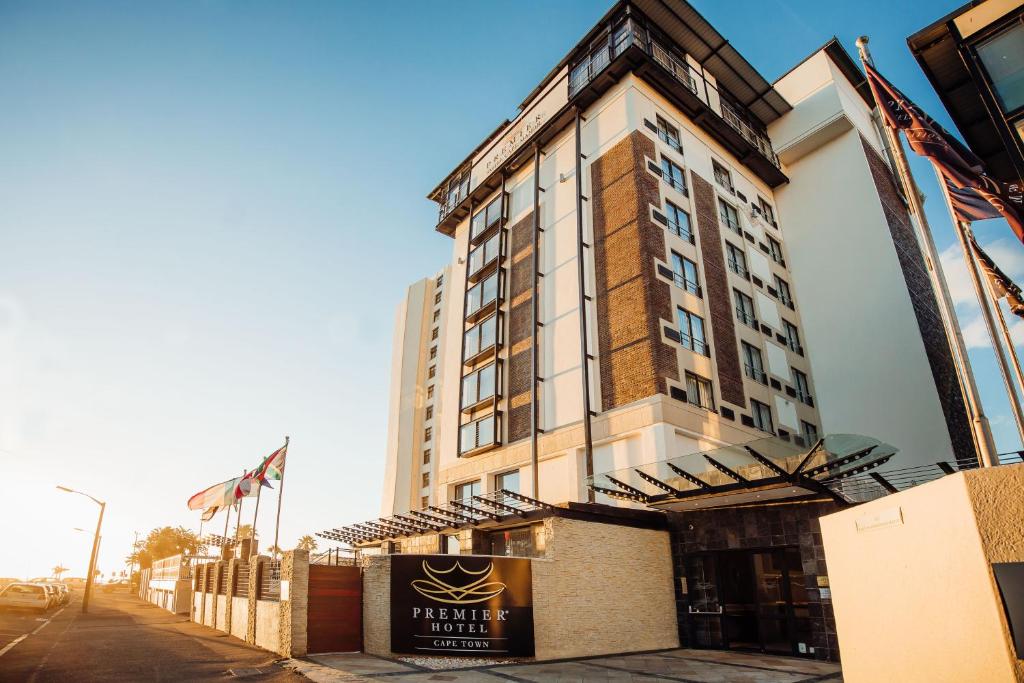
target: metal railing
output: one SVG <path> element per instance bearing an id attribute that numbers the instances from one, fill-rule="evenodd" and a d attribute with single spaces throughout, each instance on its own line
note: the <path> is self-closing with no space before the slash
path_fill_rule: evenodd
<path id="1" fill-rule="evenodd" d="M 667 223 L 667 227 L 669 231 L 687 241 L 691 244 L 695 244 L 695 238 L 693 232 L 689 227 L 683 226 L 679 223 L 668 218 Z"/>
<path id="2" fill-rule="evenodd" d="M 698 283 L 688 279 L 682 273 L 673 272 L 673 280 L 675 285 L 700 297 L 702 296 L 702 291 Z"/>
<path id="3" fill-rule="evenodd" d="M 735 310 L 738 319 L 745 324 L 753 328 L 758 329 L 758 323 L 753 314 L 749 313 L 742 308 L 737 306 Z"/>
<path id="4" fill-rule="evenodd" d="M 764 371 L 749 364 L 745 364 L 744 368 L 746 376 L 762 384 L 767 385 L 768 381 L 767 375 Z"/>
<path id="5" fill-rule="evenodd" d="M 236 567 L 233 589 L 233 595 L 239 597 L 248 597 L 249 591 L 250 564 L 246 563 L 239 563 Z"/>
<path id="6" fill-rule="evenodd" d="M 681 344 L 685 347 L 690 349 L 697 353 L 706 356 L 710 356 L 710 346 L 704 341 L 691 336 L 688 333 L 680 331 Z"/>
<path id="7" fill-rule="evenodd" d="M 260 579 L 258 599 L 275 601 L 280 600 L 281 566 L 279 561 L 271 561 L 259 564 Z"/>

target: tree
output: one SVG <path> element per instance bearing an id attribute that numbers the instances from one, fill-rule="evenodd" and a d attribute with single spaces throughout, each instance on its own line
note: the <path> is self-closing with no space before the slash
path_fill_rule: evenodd
<path id="1" fill-rule="evenodd" d="M 309 551 L 313 551 L 317 549 L 318 545 L 317 541 L 311 535 L 304 535 L 297 541 L 296 549 L 299 549 Z"/>
<path id="2" fill-rule="evenodd" d="M 238 537 L 239 541 L 249 538 L 254 537 L 254 532 L 253 526 L 250 524 L 243 524 L 238 527 Z M 255 536 L 259 536 L 257 532 Z"/>
<path id="3" fill-rule="evenodd" d="M 128 562 L 136 562 L 141 570 L 151 567 L 154 561 L 179 554 L 198 554 L 206 548 L 195 533 L 183 527 L 172 527 L 166 526 L 152 530 L 144 540 L 140 541 L 136 550 L 126 558 Z"/>
<path id="4" fill-rule="evenodd" d="M 52 568 L 53 575 L 56 580 L 60 581 L 61 574 L 69 570 L 58 563 L 59 564 Z"/>
<path id="5" fill-rule="evenodd" d="M 276 545 L 272 544 L 266 549 L 266 553 L 273 555 L 282 552 L 280 548 Z"/>

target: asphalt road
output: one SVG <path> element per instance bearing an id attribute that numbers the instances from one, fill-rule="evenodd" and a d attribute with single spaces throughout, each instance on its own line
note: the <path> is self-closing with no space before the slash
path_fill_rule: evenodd
<path id="1" fill-rule="evenodd" d="M 306 679 L 274 664 L 277 655 L 251 646 L 210 628 L 191 623 L 186 617 L 172 614 L 125 593 L 94 594 L 88 614 L 81 614 L 81 596 L 79 592 L 74 594 L 69 606 L 61 610 L 51 610 L 44 615 L 7 612 L 0 613 L 0 682 L 15 681 L 28 683 L 94 681 L 184 681 L 238 677 L 254 681 L 288 681 L 299 683 Z"/>

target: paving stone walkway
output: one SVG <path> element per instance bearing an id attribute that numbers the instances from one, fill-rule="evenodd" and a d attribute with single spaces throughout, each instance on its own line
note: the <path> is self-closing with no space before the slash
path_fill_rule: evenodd
<path id="1" fill-rule="evenodd" d="M 404 662 L 362 654 L 313 655 L 284 662 L 284 666 L 320 683 L 343 681 L 407 682 L 496 683 L 502 681 L 570 683 L 638 682 L 647 683 L 670 681 L 691 683 L 842 683 L 841 669 L 837 664 L 792 658 L 707 650 L 678 649 L 650 653 L 612 656 L 543 663 L 510 664 L 441 670 L 426 669 Z"/>

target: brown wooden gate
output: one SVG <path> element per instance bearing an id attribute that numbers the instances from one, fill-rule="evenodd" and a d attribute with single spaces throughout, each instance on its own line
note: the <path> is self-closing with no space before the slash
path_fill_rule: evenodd
<path id="1" fill-rule="evenodd" d="M 309 653 L 344 652 L 360 651 L 362 647 L 362 591 L 361 568 L 352 566 L 338 566 L 310 565 L 307 625 L 307 649 Z"/>

